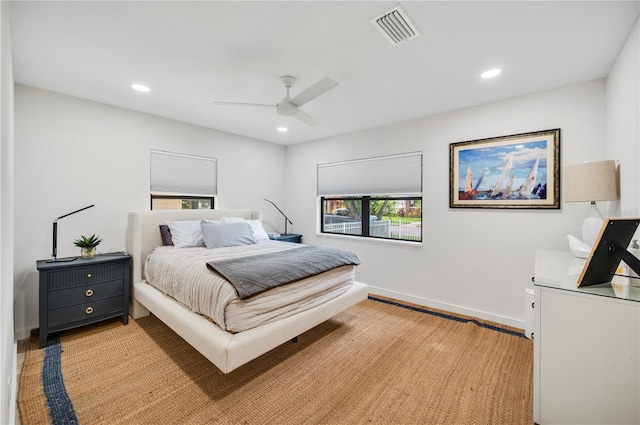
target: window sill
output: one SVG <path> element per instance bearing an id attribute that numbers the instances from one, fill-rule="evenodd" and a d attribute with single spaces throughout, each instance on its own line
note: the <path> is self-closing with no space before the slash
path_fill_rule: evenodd
<path id="1" fill-rule="evenodd" d="M 316 236 L 323 238 L 333 238 L 352 241 L 357 242 L 367 242 L 388 244 L 399 245 L 418 248 L 422 247 L 423 242 L 388 239 L 367 237 L 363 237 L 354 235 L 346 235 L 342 234 L 328 233 L 316 232 Z"/>

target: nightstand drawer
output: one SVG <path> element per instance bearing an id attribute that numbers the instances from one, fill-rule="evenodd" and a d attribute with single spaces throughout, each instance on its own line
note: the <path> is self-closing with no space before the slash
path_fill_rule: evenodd
<path id="1" fill-rule="evenodd" d="M 48 293 L 48 308 L 53 309 L 83 303 L 88 303 L 99 300 L 116 296 L 123 294 L 124 280 L 120 279 L 111 281 L 99 283 L 92 283 L 71 288 L 51 290 Z"/>
<path id="2" fill-rule="evenodd" d="M 122 278 L 124 265 L 122 262 L 112 262 L 114 263 L 99 264 L 83 267 L 76 267 L 47 272 L 47 287 L 49 290 L 86 284 L 107 281 L 119 278 Z"/>
<path id="3" fill-rule="evenodd" d="M 122 314 L 123 310 L 123 296 L 116 296 L 116 297 L 79 304 L 72 306 L 49 310 L 48 317 L 49 331 L 59 330 L 58 327 L 63 324 L 62 328 L 68 328 L 77 326 L 76 322 L 83 323 L 88 323 L 92 321 L 97 321 L 109 316 L 116 316 Z"/>

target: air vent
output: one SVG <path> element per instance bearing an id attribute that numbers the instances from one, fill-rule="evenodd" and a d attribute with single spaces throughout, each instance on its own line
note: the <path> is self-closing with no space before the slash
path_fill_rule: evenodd
<path id="1" fill-rule="evenodd" d="M 399 6 L 397 6 L 370 21 L 385 37 L 393 46 L 403 43 L 416 37 L 420 34 L 416 27 L 403 9 Z"/>

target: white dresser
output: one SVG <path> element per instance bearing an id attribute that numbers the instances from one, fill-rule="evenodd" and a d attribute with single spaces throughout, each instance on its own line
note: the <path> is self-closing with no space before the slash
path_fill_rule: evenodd
<path id="1" fill-rule="evenodd" d="M 629 286 L 629 279 L 616 277 L 612 283 L 580 288 L 575 287 L 586 260 L 575 258 L 569 251 L 537 250 L 535 262 L 534 389 L 534 421 L 540 425 L 553 424 L 640 424 L 640 287 L 640 280 L 633 279 L 633 286 Z"/>

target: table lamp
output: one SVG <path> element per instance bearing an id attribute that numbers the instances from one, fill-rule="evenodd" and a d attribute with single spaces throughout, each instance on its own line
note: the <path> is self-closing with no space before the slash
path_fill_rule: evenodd
<path id="1" fill-rule="evenodd" d="M 52 250 L 52 258 L 46 262 L 48 263 L 57 262 L 69 262 L 74 260 L 77 258 L 73 257 L 64 259 L 57 259 L 57 224 L 58 220 L 74 214 L 80 212 L 89 208 L 94 207 L 93 203 L 92 205 L 87 206 L 69 213 L 63 215 L 58 217 L 53 221 Z"/>
<path id="2" fill-rule="evenodd" d="M 272 204 L 283 216 L 285 220 L 284 223 L 284 235 L 287 235 L 288 233 L 287 226 L 287 222 L 293 225 L 293 224 L 289 219 L 281 210 L 275 203 L 265 198 L 262 198 L 266 201 Z"/>
<path id="3" fill-rule="evenodd" d="M 609 201 L 619 199 L 615 160 L 607 160 L 596 162 L 590 162 L 564 167 L 564 190 L 566 202 L 590 202 L 590 207 L 583 221 L 582 230 L 582 242 L 591 249 L 596 240 L 604 221 L 603 216 L 597 207 L 596 201 Z"/>

